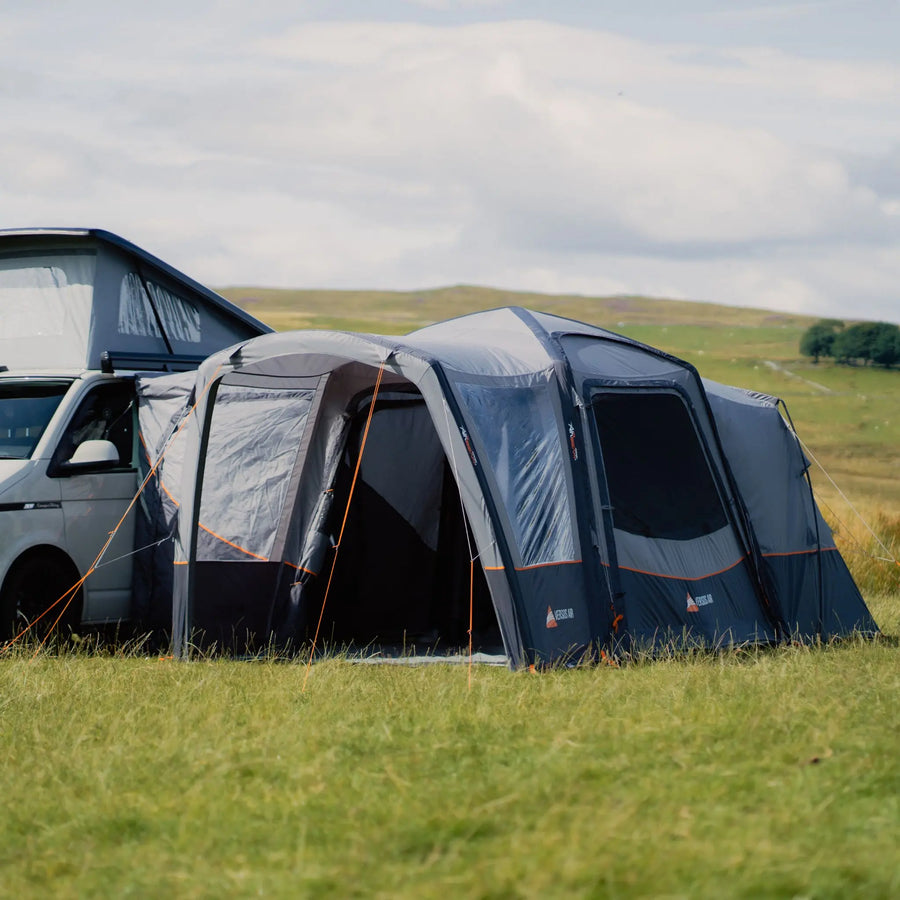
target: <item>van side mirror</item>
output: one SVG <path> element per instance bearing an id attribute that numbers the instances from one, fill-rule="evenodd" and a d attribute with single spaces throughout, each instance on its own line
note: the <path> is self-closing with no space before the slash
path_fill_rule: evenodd
<path id="1" fill-rule="evenodd" d="M 54 474 L 61 475 L 73 475 L 80 472 L 93 471 L 99 471 L 114 468 L 120 463 L 118 450 L 114 444 L 107 440 L 86 440 L 79 445 L 69 460 L 60 464 Z"/>

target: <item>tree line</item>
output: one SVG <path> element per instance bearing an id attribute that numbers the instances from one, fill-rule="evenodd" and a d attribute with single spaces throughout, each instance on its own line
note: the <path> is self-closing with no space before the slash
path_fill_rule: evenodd
<path id="1" fill-rule="evenodd" d="M 821 357 L 831 358 L 839 364 L 852 365 L 876 365 L 890 367 L 900 363 L 900 326 L 888 323 L 859 323 L 847 327 L 839 320 L 823 319 L 809 327 L 801 338 L 800 351 L 803 355 L 812 357 L 816 364 Z"/>

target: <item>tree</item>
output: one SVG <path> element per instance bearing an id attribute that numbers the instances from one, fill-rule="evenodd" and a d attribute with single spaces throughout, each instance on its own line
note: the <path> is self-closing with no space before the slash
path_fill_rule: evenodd
<path id="1" fill-rule="evenodd" d="M 872 359 L 876 364 L 888 367 L 900 362 L 900 327 L 887 323 L 875 323 L 872 336 L 871 355 Z"/>
<path id="2" fill-rule="evenodd" d="M 843 322 L 832 319 L 823 319 L 810 326 L 801 337 L 800 351 L 803 355 L 813 357 L 815 364 L 822 357 L 831 357 L 840 363 L 851 365 L 872 363 L 887 367 L 900 364 L 900 327 L 890 323 L 861 322 L 845 328 Z"/>
<path id="3" fill-rule="evenodd" d="M 829 357 L 834 355 L 833 348 L 836 337 L 843 327 L 843 322 L 831 319 L 825 319 L 818 322 L 809 327 L 802 337 L 800 344 L 800 351 L 803 355 L 813 357 L 817 365 L 821 356 Z"/>
<path id="4" fill-rule="evenodd" d="M 832 354 L 837 360 L 849 364 L 854 364 L 860 359 L 864 364 L 872 360 L 872 327 L 874 323 L 858 323 L 847 328 L 836 335 L 833 343 Z"/>

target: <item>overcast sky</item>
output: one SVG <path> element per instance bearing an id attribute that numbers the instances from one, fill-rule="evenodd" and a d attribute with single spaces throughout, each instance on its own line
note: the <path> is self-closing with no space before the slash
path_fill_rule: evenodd
<path id="1" fill-rule="evenodd" d="M 0 227 L 83 226 L 114 230 L 207 284 L 410 289 L 460 283 L 595 295 L 625 292 L 900 322 L 900 2 L 893 0 L 810 0 L 798 2 L 683 0 L 368 0 L 158 0 L 148 5 L 108 0 L 4 0 L 0 6 Z"/>

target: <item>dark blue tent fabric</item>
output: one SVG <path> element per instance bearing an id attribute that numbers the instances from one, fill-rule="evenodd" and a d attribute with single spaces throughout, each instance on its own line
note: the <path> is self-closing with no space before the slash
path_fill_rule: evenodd
<path id="1" fill-rule="evenodd" d="M 706 388 L 726 453 L 747 508 L 759 548 L 767 584 L 789 634 L 800 636 L 818 635 L 826 639 L 854 632 L 874 633 L 878 630 L 816 505 L 806 477 L 807 461 L 797 438 L 781 414 L 776 399 L 706 381 Z"/>

